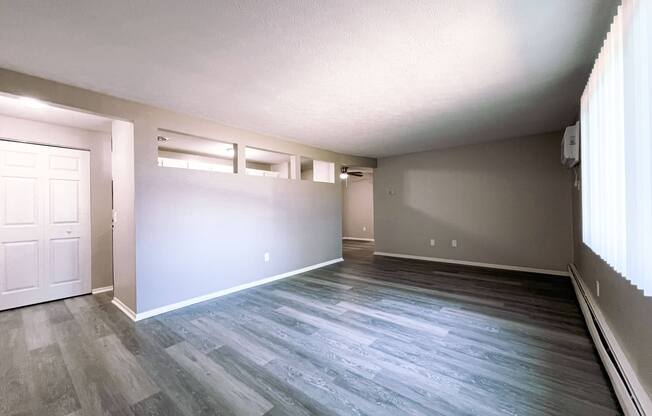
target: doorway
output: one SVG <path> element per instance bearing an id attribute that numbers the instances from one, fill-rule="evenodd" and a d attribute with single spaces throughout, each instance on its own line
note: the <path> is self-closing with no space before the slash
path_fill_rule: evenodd
<path id="1" fill-rule="evenodd" d="M 342 175 L 342 235 L 344 240 L 374 241 L 374 210 L 373 197 L 374 175 L 373 169 L 369 168 L 362 168 L 348 167 L 346 170 L 346 175 Z"/>

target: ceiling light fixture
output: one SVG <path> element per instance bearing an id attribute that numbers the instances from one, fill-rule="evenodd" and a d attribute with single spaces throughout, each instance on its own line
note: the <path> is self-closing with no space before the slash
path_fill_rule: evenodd
<path id="1" fill-rule="evenodd" d="M 44 108 L 48 106 L 47 104 L 41 101 L 34 98 L 28 97 L 18 97 L 17 100 L 20 104 L 26 107 L 37 109 Z"/>
<path id="2" fill-rule="evenodd" d="M 343 167 L 341 168 L 340 179 L 344 180 L 348 178 L 348 176 L 349 176 L 347 171 L 348 169 L 347 167 Z"/>

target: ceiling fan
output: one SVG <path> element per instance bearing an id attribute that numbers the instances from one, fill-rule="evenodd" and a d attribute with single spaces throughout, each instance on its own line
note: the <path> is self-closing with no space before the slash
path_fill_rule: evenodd
<path id="1" fill-rule="evenodd" d="M 343 179 L 347 179 L 349 175 L 353 176 L 362 177 L 363 175 L 363 173 L 358 171 L 353 171 L 349 172 L 348 169 L 350 168 L 346 167 L 342 167 L 341 169 L 340 178 Z"/>

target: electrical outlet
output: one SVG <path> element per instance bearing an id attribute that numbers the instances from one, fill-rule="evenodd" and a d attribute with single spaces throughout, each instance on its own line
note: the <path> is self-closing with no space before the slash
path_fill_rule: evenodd
<path id="1" fill-rule="evenodd" d="M 435 246 L 435 239 L 430 239 L 430 246 Z"/>
<path id="2" fill-rule="evenodd" d="M 598 298 L 600 295 L 600 282 L 598 281 L 596 281 L 596 292 Z"/>
<path id="3" fill-rule="evenodd" d="M 270 260 L 270 255 L 267 251 L 265 254 L 264 252 L 264 260 L 265 262 L 269 262 Z"/>
<path id="4" fill-rule="evenodd" d="M 457 248 L 458 244 L 458 241 L 456 239 L 452 239 L 454 240 L 451 240 L 451 247 L 456 248 Z"/>
<path id="5" fill-rule="evenodd" d="M 365 226 L 363 226 L 363 231 L 367 231 L 367 227 Z"/>

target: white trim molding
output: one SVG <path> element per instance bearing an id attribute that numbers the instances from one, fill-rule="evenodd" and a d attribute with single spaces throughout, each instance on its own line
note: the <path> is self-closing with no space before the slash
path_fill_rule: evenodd
<path id="1" fill-rule="evenodd" d="M 427 261 L 445 263 L 463 265 L 480 267 L 504 270 L 525 272 L 568 277 L 569 273 L 568 271 L 545 269 L 517 266 L 495 264 L 470 261 L 449 259 L 433 257 L 419 256 L 395 253 L 379 252 L 374 252 L 374 255 L 407 259 Z"/>
<path id="2" fill-rule="evenodd" d="M 93 295 L 111 291 L 113 291 L 113 285 L 109 286 L 92 289 L 91 293 L 93 294 Z"/>
<path id="3" fill-rule="evenodd" d="M 343 240 L 349 240 L 360 241 L 373 242 L 376 240 L 372 238 L 367 238 L 349 237 L 342 237 Z"/>
<path id="4" fill-rule="evenodd" d="M 178 309 L 198 303 L 206 301 L 240 291 L 269 283 L 299 274 L 312 270 L 320 268 L 343 261 L 343 257 L 327 261 L 277 275 L 255 281 L 230 288 L 214 292 L 150 310 L 139 313 L 134 313 L 121 302 L 116 303 L 117 299 L 115 297 L 113 303 L 129 316 L 133 321 L 138 321 Z"/>
<path id="5" fill-rule="evenodd" d="M 115 297 L 112 299 L 112 303 L 126 315 L 132 320 L 135 321 L 137 320 L 137 314 L 133 311 L 121 301 L 117 298 Z"/>
<path id="6" fill-rule="evenodd" d="M 577 268 L 571 263 L 568 268 L 578 301 L 597 350 L 614 388 L 617 397 L 626 416 L 652 416 L 652 401 L 646 391 L 619 343 L 615 335 L 609 326 L 600 308 L 585 284 Z"/>

